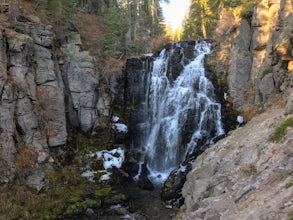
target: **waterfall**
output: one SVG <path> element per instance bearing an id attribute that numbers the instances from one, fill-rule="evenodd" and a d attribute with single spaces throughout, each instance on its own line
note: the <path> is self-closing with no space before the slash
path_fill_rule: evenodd
<path id="1" fill-rule="evenodd" d="M 224 134 L 221 122 L 221 105 L 215 101 L 214 87 L 205 75 L 204 62 L 205 55 L 210 54 L 210 45 L 203 41 L 196 44 L 194 48 L 195 58 L 185 65 L 183 53 L 181 61 L 184 67 L 182 72 L 173 80 L 168 74 L 168 66 L 170 63 L 170 58 L 176 49 L 181 46 L 178 44 L 173 44 L 172 50 L 163 49 L 160 54 L 153 62 L 145 81 L 145 97 L 140 109 L 140 113 L 143 120 L 139 127 L 139 131 L 141 139 L 139 149 L 142 154 L 140 164 L 147 163 L 147 167 L 149 172 L 149 178 L 154 184 L 164 182 L 172 170 L 178 167 L 188 154 L 191 154 L 198 144 L 203 143 L 212 142 L 214 138 Z"/>

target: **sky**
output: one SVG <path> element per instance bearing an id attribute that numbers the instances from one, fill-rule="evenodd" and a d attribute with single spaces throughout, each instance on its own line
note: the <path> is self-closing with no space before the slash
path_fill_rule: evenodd
<path id="1" fill-rule="evenodd" d="M 180 28 L 185 15 L 188 11 L 189 6 L 190 4 L 189 0 L 170 0 L 170 3 L 165 3 L 164 1 L 161 5 L 163 10 L 163 14 L 165 18 L 165 21 L 167 25 L 170 24 L 172 28 L 173 31 L 178 28 Z"/>

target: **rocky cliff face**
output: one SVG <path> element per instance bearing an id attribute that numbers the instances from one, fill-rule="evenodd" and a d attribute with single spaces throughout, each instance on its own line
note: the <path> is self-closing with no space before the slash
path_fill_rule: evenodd
<path id="1" fill-rule="evenodd" d="M 232 98 L 235 108 L 246 113 L 258 112 L 269 108 L 277 103 L 284 105 L 289 97 L 292 93 L 292 64 L 293 60 L 292 51 L 292 32 L 293 26 L 292 1 L 287 0 L 273 1 L 264 0 L 255 7 L 252 16 L 248 15 L 240 20 L 231 13 L 233 12 L 223 11 L 215 33 L 215 38 L 217 41 L 214 45 L 214 52 L 207 61 L 208 66 L 213 72 L 217 74 L 219 81 L 228 82 L 227 94 Z"/>
<path id="2" fill-rule="evenodd" d="M 230 133 L 223 139 L 211 147 L 195 160 L 182 191 L 185 202 L 186 215 L 183 219 L 291 219 L 293 207 L 292 182 L 292 150 L 293 142 L 292 124 L 286 128 L 285 136 L 279 143 L 275 143 L 270 140 L 272 134 L 282 121 L 292 117 L 293 76 L 292 72 L 293 14 L 292 1 L 286 0 L 278 1 L 261 1 L 254 9 L 253 14 L 239 20 L 227 11 L 223 12 L 215 34 L 216 40 L 212 54 L 207 60 L 207 68 L 216 74 L 218 82 L 222 90 L 228 94 L 227 102 L 232 102 L 235 108 L 244 114 L 245 120 L 250 122 Z M 265 112 L 259 115 L 255 116 L 258 112 Z"/>
<path id="3" fill-rule="evenodd" d="M 287 129 L 286 137 L 279 143 L 274 143 L 269 140 L 271 135 L 276 127 L 286 118 L 282 109 L 278 109 L 267 112 L 255 117 L 246 125 L 232 132 L 227 138 L 223 139 L 207 150 L 201 155 L 197 159 L 193 164 L 192 169 L 188 175 L 182 192 L 185 199 L 185 205 L 188 213 L 184 219 L 263 219 L 289 219 L 289 216 L 293 209 L 293 196 L 292 191 L 293 175 L 292 177 L 293 165 L 292 149 L 293 143 L 293 131 L 292 127 Z"/>
<path id="4" fill-rule="evenodd" d="M 2 27 L 0 33 L 0 155 L 0 183 L 4 184 L 13 179 L 15 175 L 20 175 L 29 186 L 39 189 L 43 186 L 45 179 L 45 173 L 54 161 L 50 155 L 50 149 L 56 147 L 65 145 L 68 137 L 67 126 L 75 127 L 85 133 L 91 132 L 94 127 L 99 126 L 99 119 L 98 115 L 108 117 L 109 111 L 109 98 L 103 90 L 99 92 L 98 87 L 99 82 L 94 60 L 86 51 L 79 51 L 80 40 L 78 34 L 73 34 L 59 52 L 53 47 L 54 34 L 51 26 L 28 22 L 22 23 L 20 31 L 16 31 L 7 27 Z"/>

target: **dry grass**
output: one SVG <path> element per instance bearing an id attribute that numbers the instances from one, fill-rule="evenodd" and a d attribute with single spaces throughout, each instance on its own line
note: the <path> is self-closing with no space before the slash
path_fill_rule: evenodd
<path id="1" fill-rule="evenodd" d="M 246 109 L 243 114 L 244 117 L 247 122 L 249 121 L 258 114 L 257 110 L 253 108 L 248 108 L 250 109 Z"/>
<path id="2" fill-rule="evenodd" d="M 48 137 L 56 136 L 56 132 L 53 125 L 52 124 L 56 119 L 56 113 L 60 112 L 60 111 L 59 107 L 63 105 L 62 100 L 59 100 L 58 97 L 55 97 L 54 94 L 50 94 L 49 91 L 47 91 L 39 87 L 37 87 L 37 96 L 38 100 L 33 103 L 33 111 L 37 117 L 42 136 L 43 138 Z"/>
<path id="3" fill-rule="evenodd" d="M 37 152 L 33 149 L 30 148 L 26 146 L 19 146 L 18 149 L 17 153 L 15 157 L 15 161 L 14 161 L 16 166 L 21 169 L 24 169 L 32 167 L 36 162 L 37 160 Z"/>
<path id="4" fill-rule="evenodd" d="M 108 79 L 113 75 L 114 75 L 121 71 L 122 68 L 125 62 L 126 61 L 122 59 L 110 58 L 105 63 L 103 70 L 104 76 Z"/>
<path id="5" fill-rule="evenodd" d="M 102 53 L 101 40 L 105 31 L 105 21 L 103 17 L 97 15 L 86 13 L 82 11 L 79 11 L 77 17 L 78 15 L 77 23 L 76 25 L 78 29 L 81 34 L 82 41 L 83 43 L 82 45 L 83 49 L 90 51 L 91 53 L 92 54 L 99 58 L 99 60 L 103 58 Z"/>
<path id="6" fill-rule="evenodd" d="M 37 4 L 33 4 L 32 1 L 26 0 L 19 0 L 20 8 L 21 12 L 28 15 L 34 15 L 36 16 L 37 14 L 37 10 L 36 12 L 37 6 Z"/>
<path id="7" fill-rule="evenodd" d="M 281 108 L 285 108 L 286 104 L 286 101 L 281 97 L 277 100 L 277 103 Z"/>
<path id="8" fill-rule="evenodd" d="M 8 27 L 9 26 L 8 17 L 4 14 L 0 14 L 0 24 L 4 27 Z"/>
<path id="9" fill-rule="evenodd" d="M 171 41 L 170 37 L 162 35 L 160 36 L 158 36 L 152 39 L 150 43 L 151 51 L 154 52 L 155 52 L 162 49 L 164 45 L 170 42 Z"/>
<path id="10" fill-rule="evenodd" d="M 105 31 L 105 22 L 103 17 L 97 15 L 86 13 L 82 11 L 79 11 L 78 14 L 78 25 L 79 25 L 84 28 L 84 30 L 88 36 L 92 37 L 93 38 L 100 38 L 103 34 Z"/>

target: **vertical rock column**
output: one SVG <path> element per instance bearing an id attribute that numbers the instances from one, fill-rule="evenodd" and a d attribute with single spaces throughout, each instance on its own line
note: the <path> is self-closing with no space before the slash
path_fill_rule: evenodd
<path id="1" fill-rule="evenodd" d="M 42 134 L 46 136 L 48 146 L 50 147 L 59 146 L 65 144 L 67 139 L 64 93 L 64 87 L 61 75 L 57 61 L 52 50 L 53 42 L 53 31 L 51 26 L 43 25 L 30 25 L 26 28 L 34 43 L 33 48 L 34 55 L 33 60 L 35 72 L 34 79 L 36 87 L 36 96 L 37 100 L 34 103 L 35 112 L 38 117 Z"/>
<path id="2" fill-rule="evenodd" d="M 15 103 L 14 96 L 11 83 L 7 84 L 7 62 L 6 45 L 6 41 L 3 34 L 3 28 L 0 31 L 0 96 L 0 156 L 0 184 L 7 183 L 11 177 L 11 173 L 14 169 L 13 164 L 14 159 L 14 155 L 16 151 L 14 140 L 14 132 L 15 128 L 14 121 L 14 113 Z"/>
<path id="3" fill-rule="evenodd" d="M 98 99 L 98 77 L 96 73 L 94 59 L 90 56 L 88 51 L 80 51 L 80 45 L 81 43 L 79 34 L 74 33 L 70 36 L 67 44 L 63 45 L 62 50 L 65 56 L 65 60 L 62 72 L 62 75 L 66 89 L 66 97 L 67 115 L 71 124 L 76 127 L 81 129 L 85 133 L 89 133 L 92 129 L 98 118 L 98 111 L 97 107 Z"/>

